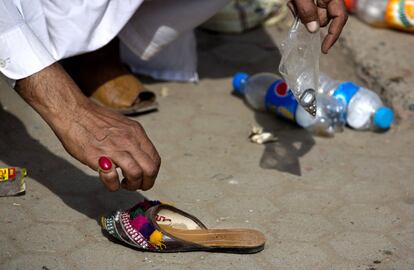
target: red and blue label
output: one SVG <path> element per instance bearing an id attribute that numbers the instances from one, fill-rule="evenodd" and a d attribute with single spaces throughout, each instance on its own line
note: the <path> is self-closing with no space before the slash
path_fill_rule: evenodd
<path id="1" fill-rule="evenodd" d="M 265 99 L 265 103 L 267 110 L 271 111 L 278 115 L 291 120 L 295 122 L 295 115 L 298 104 L 293 94 L 290 90 L 285 82 L 281 80 L 277 80 L 270 86 L 267 92 Z"/>

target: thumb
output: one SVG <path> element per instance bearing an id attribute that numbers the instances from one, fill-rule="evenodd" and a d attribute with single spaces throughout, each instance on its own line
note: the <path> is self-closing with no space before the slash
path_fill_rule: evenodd
<path id="1" fill-rule="evenodd" d="M 101 156 L 98 161 L 98 166 L 99 164 L 98 170 L 100 179 L 109 191 L 115 191 L 119 189 L 120 187 L 119 179 L 118 174 L 114 165 L 112 161 L 109 157 L 103 156 Z"/>

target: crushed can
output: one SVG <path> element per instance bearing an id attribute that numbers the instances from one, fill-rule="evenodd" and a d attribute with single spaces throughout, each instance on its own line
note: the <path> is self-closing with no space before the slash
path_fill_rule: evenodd
<path id="1" fill-rule="evenodd" d="M 0 197 L 22 195 L 25 193 L 26 187 L 24 178 L 27 176 L 27 171 L 25 168 L 13 167 L 7 168 L 0 168 Z"/>

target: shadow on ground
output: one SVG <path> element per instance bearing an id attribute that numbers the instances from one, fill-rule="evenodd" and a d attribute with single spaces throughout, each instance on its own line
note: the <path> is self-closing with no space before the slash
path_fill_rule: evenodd
<path id="1" fill-rule="evenodd" d="M 311 150 L 315 143 L 315 142 L 311 134 L 305 130 L 295 126 L 295 124 L 285 121 L 277 119 L 275 116 L 259 112 L 255 112 L 255 118 L 258 124 L 263 127 L 265 132 L 271 132 L 276 138 L 276 142 L 267 143 L 260 161 L 260 167 L 266 169 L 275 169 L 282 172 L 286 172 L 294 175 L 301 176 L 302 174 L 299 158 L 303 156 Z"/>
<path id="2" fill-rule="evenodd" d="M 114 193 L 106 192 L 98 177 L 90 176 L 61 157 L 54 154 L 36 140 L 30 136 L 23 124 L 16 116 L 4 110 L 0 103 L 0 122 L 4 128 L 0 134 L 0 160 L 9 165 L 17 165 L 27 168 L 30 177 L 47 188 L 61 198 L 64 203 L 68 206 L 90 218 L 98 220 L 99 215 L 115 210 L 114 208 L 126 208 L 130 207 L 137 202 L 143 199 L 142 195 L 136 192 L 131 192 L 123 190 Z M 65 182 L 61 181 L 65 178 Z"/>
<path id="3" fill-rule="evenodd" d="M 262 72 L 277 72 L 279 64 L 281 59 L 281 55 L 276 44 L 264 28 L 257 28 L 242 35 L 223 34 L 200 30 L 196 32 L 198 41 L 199 61 L 199 65 L 198 69 L 201 78 L 226 78 L 231 77 L 237 72 L 241 71 L 250 74 L 254 74 Z M 265 131 L 272 132 L 277 138 L 277 142 L 266 144 L 260 163 L 260 167 L 266 169 L 273 169 L 295 175 L 301 175 L 301 170 L 299 158 L 309 152 L 315 143 L 310 133 L 297 127 L 292 123 L 278 119 L 273 115 L 265 113 L 252 111 L 258 124 L 263 127 Z"/>
<path id="4" fill-rule="evenodd" d="M 277 71 L 281 56 L 277 46 L 264 28 L 257 28 L 241 34 L 225 34 L 202 30 L 196 30 L 198 53 L 198 71 L 201 79 L 212 78 L 225 78 L 232 77 L 235 73 L 240 71 L 252 74 L 263 72 L 273 72 Z"/>

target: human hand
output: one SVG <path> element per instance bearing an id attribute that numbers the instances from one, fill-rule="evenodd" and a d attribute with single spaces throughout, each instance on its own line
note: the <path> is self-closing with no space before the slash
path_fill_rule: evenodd
<path id="1" fill-rule="evenodd" d="M 328 33 L 324 39 L 322 45 L 322 52 L 326 54 L 336 41 L 337 41 L 348 18 L 347 12 L 343 0 L 317 0 L 315 5 L 315 0 L 292 0 L 291 3 L 293 6 L 294 11 L 310 32 L 316 32 L 321 27 L 326 27 L 329 23 Z"/>
<path id="2" fill-rule="evenodd" d="M 56 133 L 67 151 L 78 160 L 95 170 L 99 170 L 98 159 L 103 156 L 109 157 L 115 165 L 120 167 L 125 178 L 120 185 L 119 181 L 119 177 L 114 167 L 107 172 L 100 172 L 100 178 L 109 191 L 117 191 L 120 187 L 133 191 L 138 189 L 147 190 L 153 186 L 160 167 L 160 158 L 155 148 L 151 142 L 140 124 L 121 115 L 91 103 L 87 109 L 80 108 L 78 112 L 79 116 L 77 121 L 70 121 L 69 126 L 57 127 L 58 130 L 63 130 L 66 132 Z"/>
<path id="3" fill-rule="evenodd" d="M 16 89 L 21 96 L 37 111 L 53 130 L 69 154 L 84 164 L 97 171 L 99 167 L 99 159 L 103 156 L 109 157 L 115 165 L 120 167 L 125 178 L 120 185 L 117 172 L 114 167 L 107 173 L 100 173 L 100 179 L 110 191 L 117 191 L 120 187 L 130 190 L 148 190 L 153 186 L 160 167 L 160 157 L 140 124 L 123 116 L 93 103 L 85 97 L 77 86 L 65 71 L 56 63 L 31 76 L 17 82 Z"/>

